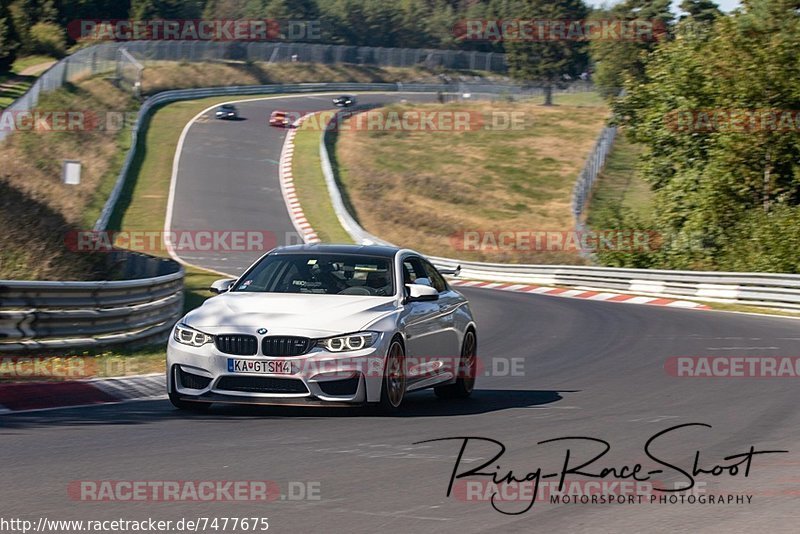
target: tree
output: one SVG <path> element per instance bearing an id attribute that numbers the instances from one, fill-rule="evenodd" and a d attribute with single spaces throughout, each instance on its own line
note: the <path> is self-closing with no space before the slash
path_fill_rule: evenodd
<path id="1" fill-rule="evenodd" d="M 614 6 L 609 10 L 599 10 L 591 15 L 593 20 L 607 19 L 625 21 L 640 21 L 652 24 L 654 30 L 651 34 L 635 40 L 615 40 L 601 39 L 591 40 L 590 53 L 595 65 L 594 82 L 604 96 L 615 97 L 627 79 L 642 80 L 648 56 L 666 36 L 666 30 L 670 27 L 673 18 L 670 8 L 670 0 L 627 0 Z"/>
<path id="2" fill-rule="evenodd" d="M 183 0 L 132 0 L 131 5 L 132 18 L 138 20 L 171 19 L 187 19 L 198 18 L 203 11 L 203 7 L 202 3 L 196 2 L 187 2 Z"/>
<path id="3" fill-rule="evenodd" d="M 389 47 L 395 47 L 402 46 L 402 40 L 403 32 L 399 24 L 402 19 L 402 13 L 397 5 L 383 0 L 334 0 L 321 6 L 323 26 L 328 38 L 333 41 L 356 46 Z"/>
<path id="4" fill-rule="evenodd" d="M 587 67 L 587 48 L 585 40 L 581 38 L 574 39 L 568 38 L 525 38 L 506 40 L 505 45 L 510 74 L 513 78 L 528 82 L 537 82 L 543 85 L 545 93 L 545 105 L 552 105 L 552 89 L 567 76 L 576 77 Z M 530 20 L 546 20 L 548 25 L 558 21 L 583 21 L 588 13 L 588 9 L 582 0 L 564 0 L 556 3 L 548 0 L 517 0 L 508 4 L 500 15 L 507 19 Z"/>
<path id="5" fill-rule="evenodd" d="M 746 246 L 741 244 L 757 239 L 774 239 L 774 235 L 763 232 L 761 226 L 796 221 L 800 202 L 800 127 L 796 110 L 800 109 L 800 91 L 794 74 L 800 70 L 800 17 L 795 0 L 750 0 L 742 11 L 716 19 L 707 33 L 677 31 L 675 40 L 659 46 L 649 58 L 643 81 L 628 81 L 627 96 L 615 104 L 615 110 L 633 138 L 647 148 L 641 171 L 655 191 L 658 230 L 669 235 L 702 236 L 702 240 L 677 240 L 663 256 L 663 268 L 713 268 L 741 264 L 733 261 Z M 785 246 L 750 247 L 764 257 L 758 266 L 773 265 L 773 269 L 785 268 Z"/>
<path id="6" fill-rule="evenodd" d="M 6 2 L 0 2 L 0 72 L 7 72 L 15 61 L 20 44 L 19 37 L 14 26 L 8 6 Z"/>
<path id="7" fill-rule="evenodd" d="M 59 58 L 63 57 L 66 53 L 66 36 L 64 30 L 56 24 L 49 22 L 38 22 L 31 27 L 29 41 L 25 46 L 31 53 L 44 55 Z"/>
<path id="8" fill-rule="evenodd" d="M 683 0 L 679 6 L 682 11 L 688 14 L 687 16 L 698 22 L 707 23 L 713 22 L 721 16 L 723 15 L 717 4 L 710 0 Z"/>

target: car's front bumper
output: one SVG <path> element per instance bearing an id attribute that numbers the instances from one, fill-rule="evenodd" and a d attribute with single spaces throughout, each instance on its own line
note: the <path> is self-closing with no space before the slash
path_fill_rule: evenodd
<path id="1" fill-rule="evenodd" d="M 386 349 L 383 335 L 372 347 L 349 353 L 332 353 L 319 349 L 298 357 L 237 356 L 222 353 L 211 343 L 198 347 L 187 346 L 170 339 L 167 350 L 167 366 L 168 390 L 183 400 L 248 404 L 314 405 L 351 405 L 379 401 Z M 228 359 L 244 360 L 249 362 L 290 361 L 292 366 L 292 374 L 245 373 L 229 371 Z"/>

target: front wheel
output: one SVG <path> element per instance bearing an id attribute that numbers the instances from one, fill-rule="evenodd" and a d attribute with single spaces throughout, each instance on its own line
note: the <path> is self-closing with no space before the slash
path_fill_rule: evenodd
<path id="1" fill-rule="evenodd" d="M 448 385 L 434 387 L 434 391 L 437 397 L 445 399 L 464 398 L 468 398 L 474 389 L 477 371 L 477 346 L 475 334 L 472 330 L 468 330 L 465 335 L 462 348 L 456 382 Z"/>
<path id="2" fill-rule="evenodd" d="M 405 395 L 406 389 L 405 357 L 403 346 L 396 338 L 392 342 L 389 348 L 383 375 L 383 382 L 381 390 L 381 395 L 380 406 L 382 410 L 390 413 L 398 411 Z"/>

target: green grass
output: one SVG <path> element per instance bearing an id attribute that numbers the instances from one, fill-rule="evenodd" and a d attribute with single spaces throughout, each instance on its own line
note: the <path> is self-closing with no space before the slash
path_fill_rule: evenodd
<path id="1" fill-rule="evenodd" d="M 595 92 L 578 92 L 574 93 L 553 94 L 553 104 L 556 106 L 576 106 L 580 107 L 584 106 L 588 107 L 603 108 L 606 106 L 606 102 L 600 94 Z M 544 101 L 544 97 L 538 97 L 534 99 L 540 103 Z"/>
<path id="2" fill-rule="evenodd" d="M 305 130 L 301 128 L 295 138 L 295 147 L 292 168 L 295 188 L 305 216 L 322 241 L 328 243 L 353 243 L 352 239 L 340 224 L 332 205 L 328 200 L 329 194 L 322 170 L 319 151 L 321 132 L 314 128 Z"/>
<path id="3" fill-rule="evenodd" d="M 620 207 L 636 216 L 638 220 L 646 222 L 652 219 L 653 201 L 653 194 L 651 188 L 642 178 L 637 168 L 642 152 L 642 147 L 628 140 L 623 132 L 619 132 L 614 145 L 597 183 L 590 203 L 587 221 L 591 227 L 603 223 L 604 213 Z"/>

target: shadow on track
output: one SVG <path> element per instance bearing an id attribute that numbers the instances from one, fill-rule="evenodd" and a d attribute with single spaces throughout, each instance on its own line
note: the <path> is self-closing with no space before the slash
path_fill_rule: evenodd
<path id="1" fill-rule="evenodd" d="M 133 425 L 175 419 L 190 419 L 198 422 L 228 420 L 297 418 L 306 419 L 340 417 L 381 417 L 412 418 L 474 415 L 515 408 L 533 408 L 561 401 L 563 393 L 574 393 L 572 391 L 476 390 L 470 399 L 460 400 L 439 400 L 429 391 L 409 394 L 400 413 L 387 415 L 372 407 L 338 408 L 225 405 L 221 404 L 214 405 L 208 413 L 193 413 L 175 409 L 165 400 L 134 402 L 65 409 L 0 416 L 0 433 L 28 427 L 98 425 Z"/>

